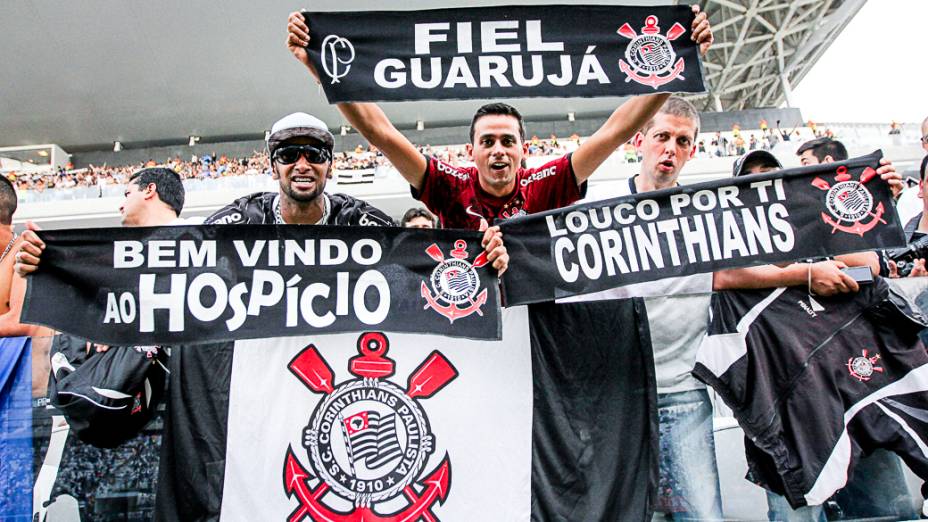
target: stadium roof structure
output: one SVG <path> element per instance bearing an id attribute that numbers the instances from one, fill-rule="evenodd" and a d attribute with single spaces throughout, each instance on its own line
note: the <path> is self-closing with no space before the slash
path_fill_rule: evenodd
<path id="1" fill-rule="evenodd" d="M 7 2 L 0 18 L 0 62 L 5 81 L 0 82 L 0 146 L 56 143 L 71 151 L 110 148 L 116 140 L 125 147 L 173 144 L 198 135 L 206 142 L 261 137 L 272 121 L 297 109 L 315 114 L 336 129 L 345 122 L 334 107 L 329 106 L 302 66 L 289 55 L 284 43 L 287 14 L 300 4 L 282 0 L 207 2 L 164 0 L 157 2 L 113 2 L 109 0 L 86 0 L 79 2 Z M 795 87 L 866 0 L 707 0 L 704 6 L 713 23 L 717 41 L 705 62 L 711 92 L 697 101 L 706 110 L 733 110 L 776 105 L 789 99 L 791 86 Z M 413 128 L 420 119 L 430 128 L 469 121 L 478 102 L 471 101 L 385 103 L 385 111 L 400 128 Z M 550 99 L 521 99 L 513 101 L 528 119 L 561 119 L 570 111 L 580 115 L 609 113 L 620 101 L 615 98 L 582 99 L 570 98 L 553 104 Z M 313 7 L 319 11 L 384 9 L 384 3 L 373 0 L 314 0 Z M 412 9 L 500 4 L 490 0 L 457 1 L 408 0 L 401 8 Z M 611 3 L 600 0 L 555 0 L 551 3 Z M 532 0 L 505 0 L 505 4 L 539 5 Z M 665 2 L 622 0 L 626 4 L 653 5 Z"/>
<path id="2" fill-rule="evenodd" d="M 864 5 L 866 0 L 706 0 L 705 10 L 710 14 L 715 40 L 705 61 L 709 93 L 702 108 L 708 110 L 725 111 L 777 106 L 783 102 L 790 102 L 792 88 L 798 85 L 837 36 Z"/>

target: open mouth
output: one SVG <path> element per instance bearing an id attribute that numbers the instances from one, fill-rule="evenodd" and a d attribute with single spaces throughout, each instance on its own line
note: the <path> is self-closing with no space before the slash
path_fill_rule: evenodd
<path id="1" fill-rule="evenodd" d="M 509 163 L 505 162 L 497 161 L 499 162 L 492 162 L 490 165 L 491 170 L 492 170 L 496 172 L 500 172 L 508 168 L 509 167 Z"/>
<path id="2" fill-rule="evenodd" d="M 295 188 L 302 189 L 308 189 L 312 188 L 315 184 L 315 178 L 311 176 L 291 176 L 291 183 Z"/>
<path id="3" fill-rule="evenodd" d="M 674 168 L 674 164 L 672 160 L 665 160 L 658 163 L 658 166 L 661 170 L 666 171 L 672 171 Z"/>

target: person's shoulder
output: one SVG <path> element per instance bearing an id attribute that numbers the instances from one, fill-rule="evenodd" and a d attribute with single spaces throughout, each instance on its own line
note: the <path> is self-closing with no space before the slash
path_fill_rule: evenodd
<path id="1" fill-rule="evenodd" d="M 171 221 L 166 224 L 169 226 L 194 225 L 204 224 L 207 217 L 201 216 L 191 216 L 186 218 L 178 217 Z"/>
<path id="2" fill-rule="evenodd" d="M 328 194 L 331 206 L 331 224 L 338 225 L 369 226 L 397 226 L 389 215 L 363 200 L 341 193 L 334 194 Z"/>
<path id="3" fill-rule="evenodd" d="M 230 224 L 263 223 L 265 214 L 273 206 L 273 201 L 277 194 L 273 192 L 259 192 L 241 197 L 212 214 L 204 220 L 204 224 Z"/>
<path id="4" fill-rule="evenodd" d="M 527 187 L 533 183 L 565 172 L 569 172 L 570 168 L 570 158 L 572 153 L 568 153 L 552 159 L 537 167 L 525 168 L 520 168 L 517 173 L 516 177 L 522 187 Z"/>

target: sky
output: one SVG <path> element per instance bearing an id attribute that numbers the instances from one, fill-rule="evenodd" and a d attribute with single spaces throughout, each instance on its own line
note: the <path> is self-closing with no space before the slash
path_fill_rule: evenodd
<path id="1" fill-rule="evenodd" d="M 794 86 L 794 98 L 805 119 L 829 122 L 864 122 L 887 123 L 892 121 L 920 123 L 928 114 L 928 40 L 925 36 L 925 22 L 928 18 L 928 0 L 869 0 L 842 32 L 798 86 Z"/>

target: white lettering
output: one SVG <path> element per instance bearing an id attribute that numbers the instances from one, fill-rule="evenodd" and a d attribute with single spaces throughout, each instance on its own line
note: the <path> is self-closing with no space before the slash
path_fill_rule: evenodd
<path id="1" fill-rule="evenodd" d="M 501 40 L 512 40 L 518 38 L 518 26 L 519 22 L 515 20 L 507 20 L 503 21 L 489 21 L 481 22 L 481 48 L 483 53 L 494 53 L 517 52 L 521 51 L 519 43 L 511 44 L 502 44 L 498 42 Z M 504 31 L 507 29 L 511 29 L 511 31 Z"/>
<path id="2" fill-rule="evenodd" d="M 541 20 L 526 20 L 526 37 L 527 43 L 526 50 L 529 52 L 564 52 L 564 42 L 544 42 L 541 29 Z"/>
<path id="3" fill-rule="evenodd" d="M 432 42 L 447 42 L 447 34 L 435 34 L 439 31 L 448 31 L 450 27 L 449 23 L 424 23 L 422 24 L 415 24 L 414 28 L 415 48 L 415 54 L 420 55 L 431 55 L 430 46 Z"/>

